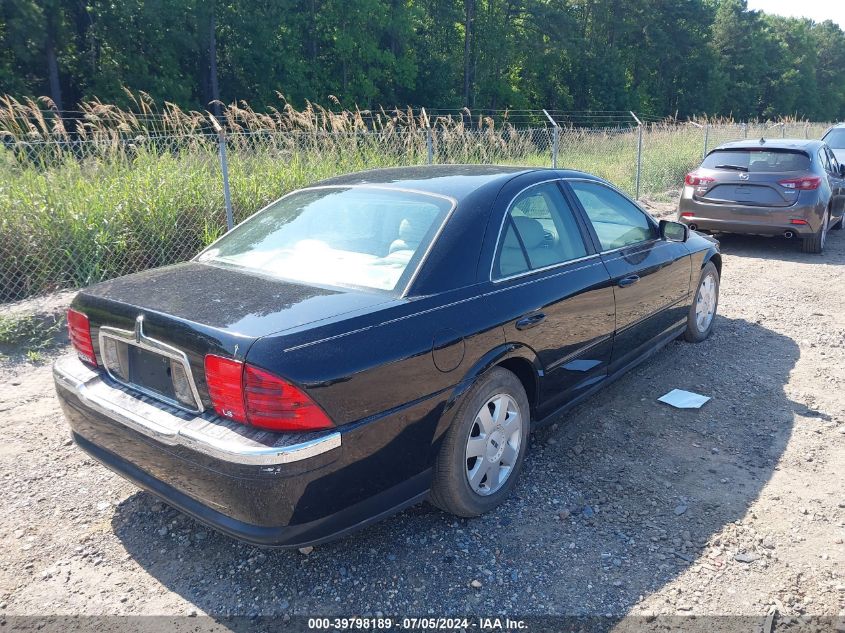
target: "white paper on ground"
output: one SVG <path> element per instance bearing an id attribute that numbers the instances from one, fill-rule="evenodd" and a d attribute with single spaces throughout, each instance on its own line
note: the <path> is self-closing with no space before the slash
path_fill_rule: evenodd
<path id="1" fill-rule="evenodd" d="M 674 389 L 659 398 L 660 401 L 680 409 L 699 408 L 712 398 L 684 390 Z"/>

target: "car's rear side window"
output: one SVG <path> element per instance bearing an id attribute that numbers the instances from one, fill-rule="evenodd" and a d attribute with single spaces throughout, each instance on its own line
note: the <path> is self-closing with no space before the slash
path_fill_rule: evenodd
<path id="1" fill-rule="evenodd" d="M 778 172 L 805 171 L 810 168 L 810 159 L 808 155 L 802 152 L 794 151 L 738 150 L 718 150 L 709 154 L 702 163 L 702 168 L 732 170 L 752 172 Z"/>
<path id="2" fill-rule="evenodd" d="M 398 290 L 416 267 L 453 206 L 452 201 L 444 197 L 418 192 L 361 186 L 345 188 L 335 187 L 306 189 L 282 198 L 234 229 L 198 256 L 197 260 L 247 269 L 288 280 L 328 285 L 355 286 L 389 291 Z"/>
<path id="3" fill-rule="evenodd" d="M 588 253 L 573 213 L 556 183 L 550 182 L 536 185 L 519 194 L 512 202 L 505 221 L 494 267 L 494 278 L 503 278 L 533 270 L 544 268 L 583 257 Z"/>

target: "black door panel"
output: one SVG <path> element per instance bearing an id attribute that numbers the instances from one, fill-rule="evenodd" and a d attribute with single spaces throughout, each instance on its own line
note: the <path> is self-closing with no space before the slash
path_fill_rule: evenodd
<path id="1" fill-rule="evenodd" d="M 640 352 L 641 348 L 686 317 L 691 268 L 688 251 L 683 243 L 655 240 L 601 255 L 613 283 L 616 303 L 616 325 L 611 364 L 611 370 L 624 365 Z M 625 282 L 633 276 L 639 278 L 633 285 Z"/>
<path id="2" fill-rule="evenodd" d="M 659 336 L 685 318 L 689 292 L 691 265 L 688 249 L 684 243 L 670 241 L 660 238 L 657 224 L 644 210 L 620 192 L 603 183 L 574 179 L 567 181 L 569 194 L 583 216 L 609 275 L 614 292 L 616 312 L 615 332 L 609 369 L 611 373 L 635 359 Z"/>
<path id="3" fill-rule="evenodd" d="M 588 260 L 572 262 L 553 269 L 495 283 L 487 299 L 488 309 L 495 312 L 505 325 L 505 336 L 508 342 L 523 344 L 535 350 L 544 371 L 540 397 L 542 410 L 549 410 L 578 394 L 581 390 L 606 376 L 610 359 L 612 336 L 615 321 L 613 292 L 607 272 L 599 257 L 594 256 Z M 543 313 L 544 318 L 536 320 L 532 327 L 524 328 L 524 321 Z"/>

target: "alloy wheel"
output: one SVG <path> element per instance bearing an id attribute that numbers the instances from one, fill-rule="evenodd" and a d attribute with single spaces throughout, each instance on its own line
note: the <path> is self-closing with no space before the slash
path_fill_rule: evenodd
<path id="1" fill-rule="evenodd" d="M 501 393 L 493 396 L 487 400 L 477 413 L 468 437 L 466 447 L 466 477 L 471 489 L 477 494 L 484 496 L 493 494 L 503 486 L 511 474 L 518 458 L 522 439 L 523 417 L 516 400 L 507 394 Z"/>
<path id="2" fill-rule="evenodd" d="M 715 279 L 712 274 L 708 274 L 702 279 L 696 301 L 695 314 L 696 326 L 699 332 L 705 332 L 709 327 L 715 314 L 717 297 Z"/>

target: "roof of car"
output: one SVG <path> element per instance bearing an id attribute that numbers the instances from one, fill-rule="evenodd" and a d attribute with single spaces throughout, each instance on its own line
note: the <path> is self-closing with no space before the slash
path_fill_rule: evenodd
<path id="1" fill-rule="evenodd" d="M 730 149 L 785 149 L 811 151 L 815 150 L 823 145 L 823 141 L 816 139 L 772 139 L 768 138 L 766 139 L 746 139 L 724 143 L 715 148 L 711 151 Z"/>
<path id="2" fill-rule="evenodd" d="M 548 172 L 561 177 L 597 178 L 591 175 L 571 170 L 555 170 L 544 168 L 486 165 L 432 165 L 375 169 L 341 175 L 318 182 L 311 186 L 362 185 L 378 185 L 384 187 L 413 190 L 447 195 L 459 200 L 480 188 L 489 185 L 500 186 L 516 176 L 533 172 Z"/>

